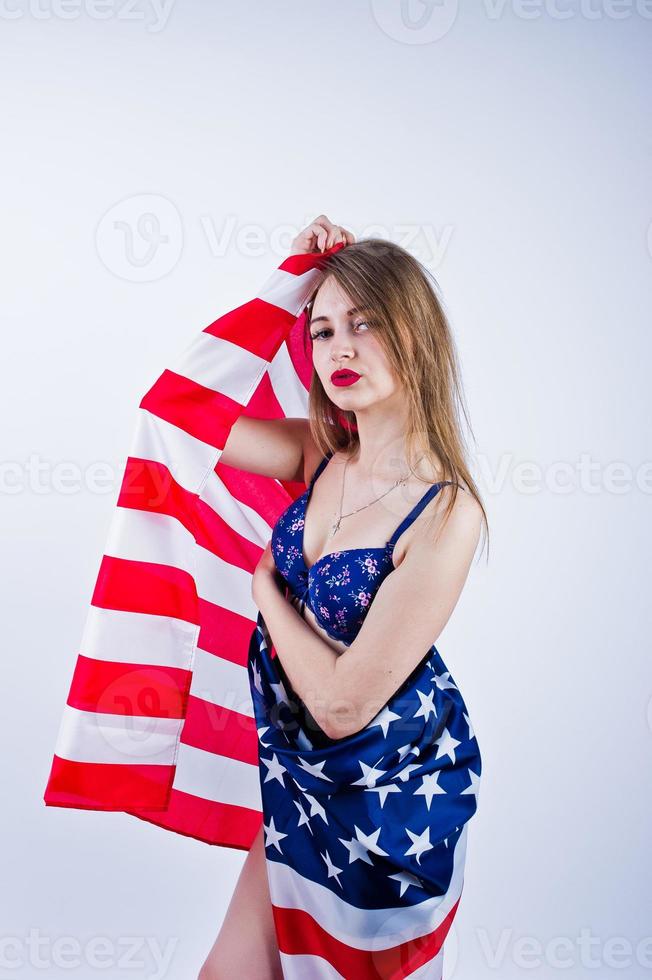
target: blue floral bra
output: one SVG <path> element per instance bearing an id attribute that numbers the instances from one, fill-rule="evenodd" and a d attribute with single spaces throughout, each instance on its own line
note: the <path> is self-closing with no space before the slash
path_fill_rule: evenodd
<path id="1" fill-rule="evenodd" d="M 400 524 L 384 547 L 346 549 L 323 555 L 308 570 L 303 553 L 303 542 L 306 511 L 314 483 L 334 452 L 330 450 L 320 462 L 305 492 L 292 502 L 275 524 L 271 538 L 271 550 L 278 571 L 288 584 L 292 593 L 301 600 L 300 611 L 308 604 L 318 623 L 328 635 L 348 646 L 357 635 L 380 584 L 394 568 L 392 561 L 393 550 L 399 537 L 410 525 L 443 485 L 453 481 L 445 481 L 432 485 Z"/>

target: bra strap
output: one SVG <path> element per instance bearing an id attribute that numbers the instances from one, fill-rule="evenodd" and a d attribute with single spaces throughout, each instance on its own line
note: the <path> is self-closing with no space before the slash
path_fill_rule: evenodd
<path id="1" fill-rule="evenodd" d="M 312 486 L 322 471 L 326 464 L 333 454 L 333 451 L 330 449 L 322 459 L 316 469 L 310 481 L 309 486 L 312 487 Z"/>
<path id="2" fill-rule="evenodd" d="M 448 484 L 452 485 L 453 481 L 443 481 L 430 487 L 414 507 L 403 520 L 387 543 L 388 548 L 392 550 L 401 534 L 407 529 L 430 501 L 438 493 L 442 486 Z"/>

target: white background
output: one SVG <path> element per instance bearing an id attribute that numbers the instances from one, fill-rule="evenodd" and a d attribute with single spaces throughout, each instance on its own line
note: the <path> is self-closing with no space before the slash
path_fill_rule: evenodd
<path id="1" fill-rule="evenodd" d="M 322 211 L 361 237 L 380 234 L 406 246 L 435 274 L 457 339 L 475 440 L 472 464 L 490 517 L 491 552 L 478 558 L 455 613 L 436 644 L 467 700 L 484 761 L 479 808 L 471 824 L 464 891 L 447 950 L 448 980 L 652 976 L 650 902 L 651 700 L 649 587 L 651 463 L 649 403 L 652 185 L 651 75 L 652 3 L 559 0 L 475 4 L 331 1 L 327 3 L 178 0 L 169 6 L 7 1 L 0 12 L 2 105 L 2 531 L 3 535 L 2 888 L 0 977 L 194 977 L 216 935 L 245 854 L 184 838 L 123 814 L 45 808 L 42 796 L 139 400 L 160 372 L 210 321 L 252 296 L 286 254 L 291 235 Z M 101 935 L 115 944 L 104 970 L 56 952 L 55 940 L 71 936 L 83 945 Z M 98 461 L 109 466 L 103 492 L 91 480 Z M 169 963 L 159 970 L 145 941 L 168 953 Z M 158 230 L 137 225 L 144 210 L 159 215 Z M 136 952 L 128 957 L 124 937 L 135 937 Z"/>

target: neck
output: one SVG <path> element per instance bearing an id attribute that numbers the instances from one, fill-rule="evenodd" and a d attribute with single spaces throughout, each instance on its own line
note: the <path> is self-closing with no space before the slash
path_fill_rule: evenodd
<path id="1" fill-rule="evenodd" d="M 412 475 L 407 457 L 407 412 L 403 404 L 399 406 L 386 402 L 354 413 L 359 444 L 349 458 L 348 468 L 356 471 L 360 478 L 391 483 Z M 434 481 L 438 478 L 427 458 L 420 462 L 420 455 L 418 451 L 413 466 L 417 477 L 429 481 Z M 435 469 L 439 470 L 439 460 L 434 460 Z"/>
<path id="2" fill-rule="evenodd" d="M 359 474 L 369 478 L 384 479 L 391 481 L 404 478 L 409 470 L 406 451 L 407 418 L 404 412 L 394 406 L 375 405 L 371 409 L 354 412 L 359 443 L 350 459 L 349 466 L 354 468 Z"/>

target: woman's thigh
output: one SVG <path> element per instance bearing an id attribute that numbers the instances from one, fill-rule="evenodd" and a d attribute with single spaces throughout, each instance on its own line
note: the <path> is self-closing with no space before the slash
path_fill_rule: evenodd
<path id="1" fill-rule="evenodd" d="M 199 974 L 199 980 L 219 980 L 237 977 L 248 980 L 282 980 L 283 975 L 276 939 L 265 861 L 263 824 L 253 842 L 245 860 L 218 936 Z"/>

